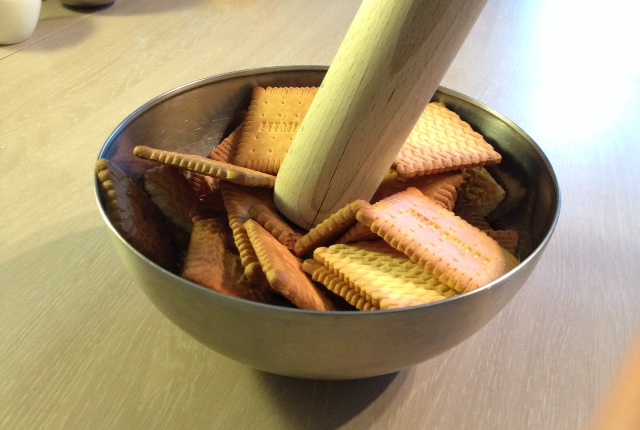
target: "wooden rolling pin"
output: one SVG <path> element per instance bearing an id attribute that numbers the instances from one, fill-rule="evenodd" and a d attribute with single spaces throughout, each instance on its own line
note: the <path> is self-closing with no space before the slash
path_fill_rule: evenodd
<path id="1" fill-rule="evenodd" d="M 371 198 L 418 119 L 433 95 L 484 6 L 487 0 L 364 0 L 359 9 L 335 57 L 279 171 L 275 186 L 275 202 L 280 211 L 292 221 L 304 228 L 310 228 L 353 200 Z"/>

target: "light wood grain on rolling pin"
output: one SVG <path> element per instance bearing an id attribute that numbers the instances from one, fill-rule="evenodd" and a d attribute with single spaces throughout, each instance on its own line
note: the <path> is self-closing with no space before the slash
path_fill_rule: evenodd
<path id="1" fill-rule="evenodd" d="M 364 0 L 312 104 L 280 169 L 275 188 L 276 205 L 290 219 L 306 229 L 317 224 L 341 207 L 356 199 L 370 199 L 430 99 L 484 6 L 485 0 L 424 1 L 414 0 L 394 1 Z"/>

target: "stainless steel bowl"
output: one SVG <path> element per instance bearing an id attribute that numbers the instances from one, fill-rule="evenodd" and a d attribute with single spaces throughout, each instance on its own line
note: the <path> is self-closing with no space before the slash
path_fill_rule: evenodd
<path id="1" fill-rule="evenodd" d="M 143 256 L 124 240 L 107 218 L 96 184 L 98 203 L 115 248 L 136 282 L 159 310 L 184 331 L 218 353 L 257 369 L 287 376 L 320 379 L 353 379 L 387 374 L 416 365 L 453 347 L 481 329 L 512 299 L 534 269 L 555 227 L 559 215 L 560 197 L 556 178 L 550 163 L 535 142 L 513 123 L 480 103 L 448 89 L 440 88 L 433 98 L 443 102 L 475 127 L 503 154 L 504 160 L 500 167 L 518 175 L 528 186 L 528 195 L 513 215 L 502 222 L 516 226 L 524 235 L 521 264 L 505 276 L 475 291 L 442 302 L 398 310 L 367 312 L 315 312 L 261 304 L 228 297 L 185 280 L 161 268 Z M 132 155 L 133 146 L 140 144 L 203 155 L 239 122 L 239 113 L 247 105 L 254 86 L 318 86 L 327 70 L 322 67 L 280 67 L 237 72 L 208 78 L 179 87 L 148 102 L 125 119 L 110 136 L 98 157 L 109 158 L 137 178 L 150 165 Z"/>

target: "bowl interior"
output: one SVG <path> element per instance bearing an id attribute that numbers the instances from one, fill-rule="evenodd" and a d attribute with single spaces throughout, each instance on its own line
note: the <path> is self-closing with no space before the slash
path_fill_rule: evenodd
<path id="1" fill-rule="evenodd" d="M 480 289 L 442 302 L 400 310 L 371 312 L 339 312 L 323 313 L 265 305 L 227 297 L 189 282 L 162 269 L 141 255 L 123 239 L 108 221 L 96 186 L 100 209 L 109 227 L 115 247 L 127 267 L 150 300 L 170 319 L 188 333 L 217 352 L 256 368 L 275 373 L 305 378 L 346 379 L 386 374 L 417 364 L 452 347 L 480 329 L 513 297 L 532 271 L 557 222 L 560 199 L 556 177 L 546 157 L 534 141 L 512 122 L 478 102 L 446 88 L 440 88 L 432 100 L 444 103 L 482 134 L 503 156 L 503 161 L 498 167 L 520 179 L 527 189 L 527 194 L 518 208 L 498 221 L 503 227 L 517 229 L 522 237 L 519 255 L 522 263 L 510 273 Z M 205 155 L 239 124 L 250 99 L 252 89 L 257 86 L 320 86 L 327 67 L 290 67 L 243 71 L 209 78 L 179 87 L 148 102 L 123 121 L 108 139 L 98 157 L 111 159 L 136 180 L 153 164 L 135 157 L 132 152 L 134 147 L 142 144 L 173 151 Z"/>

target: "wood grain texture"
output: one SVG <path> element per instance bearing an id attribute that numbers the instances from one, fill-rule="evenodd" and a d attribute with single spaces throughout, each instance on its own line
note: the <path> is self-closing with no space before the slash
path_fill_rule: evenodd
<path id="1" fill-rule="evenodd" d="M 383 0 L 365 0 L 358 11 L 282 164 L 274 192 L 276 204 L 282 213 L 295 223 L 309 230 L 349 203 L 358 199 L 370 200 L 434 93 L 487 0 L 424 1 L 418 0 L 387 1 Z"/>
<path id="2" fill-rule="evenodd" d="M 330 64 L 360 4 L 357 0 L 208 1 L 119 0 L 112 6 L 68 22 L 40 39 L 30 39 L 0 63 L 0 295 L 0 429 L 162 428 L 369 429 L 539 429 L 570 430 L 588 427 L 605 399 L 631 342 L 640 335 L 640 267 L 637 263 L 640 241 L 637 215 L 640 211 L 639 151 L 640 67 L 635 45 L 640 36 L 631 1 L 616 0 L 594 6 L 571 0 L 490 0 L 444 78 L 444 85 L 474 97 L 516 122 L 540 144 L 557 171 L 562 193 L 562 215 L 556 231 L 534 273 L 514 300 L 487 326 L 459 346 L 421 365 L 388 377 L 346 382 L 302 381 L 260 373 L 229 360 L 199 345 L 162 316 L 137 288 L 112 249 L 96 205 L 93 189 L 93 164 L 109 133 L 131 112 L 156 95 L 187 82 L 215 74 L 254 67 L 291 64 Z"/>

